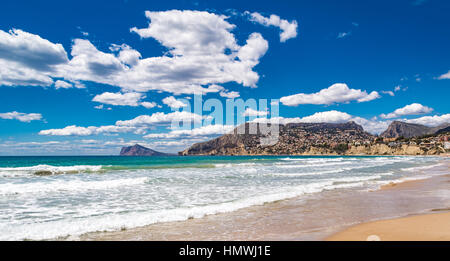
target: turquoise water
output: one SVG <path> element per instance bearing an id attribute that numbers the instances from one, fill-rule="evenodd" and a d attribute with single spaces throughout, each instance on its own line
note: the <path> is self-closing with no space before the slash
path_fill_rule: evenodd
<path id="1" fill-rule="evenodd" d="M 297 156 L 200 156 L 130 157 L 108 156 L 66 157 L 0 157 L 0 240 L 43 239 L 78 235 L 93 231 L 116 230 L 146 225 L 154 223 L 198 218 L 211 214 L 233 211 L 241 208 L 309 194 L 319 193 L 325 190 L 350 188 L 369 189 L 390 182 L 405 179 L 425 178 L 422 170 L 441 164 L 442 158 L 432 157 L 349 157 L 329 156 L 325 157 Z"/>
<path id="2" fill-rule="evenodd" d="M 172 167 L 189 167 L 204 166 L 206 167 L 210 164 L 229 162 L 237 162 L 235 163 L 253 161 L 264 162 L 273 162 L 283 157 L 267 156 L 260 156 L 256 157 L 250 156 L 170 156 L 144 157 L 102 156 L 36 156 L 20 157 L 12 156 L 10 157 L 0 157 L 0 167 L 26 167 L 40 165 L 65 166 L 88 165 L 101 165 L 106 167 L 104 168 L 113 167 L 135 168 L 146 167 L 153 167 L 157 168 Z"/>

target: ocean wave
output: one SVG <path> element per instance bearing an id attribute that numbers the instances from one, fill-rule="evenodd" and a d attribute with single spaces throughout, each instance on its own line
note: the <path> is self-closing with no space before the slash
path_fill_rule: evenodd
<path id="1" fill-rule="evenodd" d="M 50 181 L 44 182 L 22 183 L 2 183 L 0 187 L 0 195 L 9 195 L 31 193 L 43 193 L 63 191 L 76 191 L 97 190 L 101 190 L 124 186 L 136 185 L 146 183 L 149 179 L 146 177 L 141 177 L 139 178 L 118 179 L 112 180 L 91 181 L 69 180 L 71 181 L 64 180 Z"/>
<path id="2" fill-rule="evenodd" d="M 0 168 L 0 175 L 5 176 L 17 176 L 33 174 L 38 175 L 46 175 L 65 174 L 69 174 L 89 172 L 98 172 L 102 171 L 102 165 L 86 165 L 64 166 L 55 166 L 49 165 L 41 164 L 36 166 L 24 167 L 14 167 Z"/>
<path id="3" fill-rule="evenodd" d="M 348 183 L 356 182 L 369 181 L 373 180 L 377 180 L 385 176 L 393 175 L 393 173 L 391 172 L 388 172 L 384 173 L 380 173 L 375 175 L 367 176 L 363 176 L 349 177 L 338 179 L 328 179 L 333 182 L 333 185 Z"/>
<path id="4" fill-rule="evenodd" d="M 292 164 L 277 164 L 277 167 L 282 168 L 299 168 L 318 167 L 333 166 L 340 165 L 344 165 L 355 164 L 352 162 L 326 162 L 322 163 L 317 163 L 319 164 L 314 163 L 310 164 L 310 163 L 300 165 Z"/>
<path id="5" fill-rule="evenodd" d="M 109 171 L 141 170 L 166 169 L 195 168 L 193 169 L 212 168 L 217 167 L 213 164 L 184 164 L 162 165 L 85 165 L 63 166 L 56 166 L 41 164 L 36 166 L 24 167 L 6 167 L 0 168 L 0 176 L 7 177 L 14 177 L 32 175 L 43 176 L 61 174 L 95 173 L 101 173 Z"/>
<path id="6" fill-rule="evenodd" d="M 144 170 L 149 169 L 147 170 L 158 169 L 180 169 L 191 168 L 195 169 L 212 168 L 216 168 L 215 164 L 175 164 L 169 165 L 170 164 L 166 165 L 113 165 L 103 166 L 102 169 L 105 170 L 119 170 L 117 171 L 124 170 Z"/>
<path id="7" fill-rule="evenodd" d="M 383 166 L 401 159 L 384 157 L 374 158 L 339 158 L 314 158 L 311 164 L 311 158 L 305 158 L 300 161 L 287 160 L 283 162 L 246 162 L 240 161 L 227 163 L 219 160 L 216 165 L 209 160 L 200 164 L 201 168 L 216 168 L 214 169 L 197 169 L 194 164 L 175 164 L 164 166 L 83 166 L 87 167 L 99 167 L 99 171 L 108 171 L 108 175 L 64 175 L 34 178 L 6 179 L 2 182 L 16 182 L 0 184 L 0 195 L 5 195 L 13 201 L 16 197 L 8 195 L 22 194 L 18 198 L 27 200 L 26 211 L 42 214 L 42 218 L 26 214 L 24 219 L 15 219 L 0 224 L 0 240 L 43 239 L 52 239 L 71 235 L 75 236 L 94 231 L 111 231 L 148 225 L 162 222 L 181 221 L 193 218 L 200 218 L 208 215 L 235 211 L 243 208 L 301 196 L 305 194 L 318 193 L 328 190 L 374 186 L 399 180 L 400 168 L 413 165 L 411 163 L 366 170 L 364 168 Z M 50 195 L 74 197 L 78 205 L 73 209 L 73 213 L 66 214 L 63 205 L 47 206 L 36 200 L 51 193 L 55 193 Z M 35 167 L 0 168 L 4 173 L 34 173 Z M 147 193 L 151 188 L 162 188 L 151 193 L 151 200 L 142 200 L 147 204 L 139 204 L 140 208 L 136 209 L 136 198 L 149 197 Z M 116 196 L 119 189 L 113 189 L 129 185 L 123 189 L 136 196 L 127 199 Z M 107 195 L 105 198 L 95 199 L 88 206 L 84 200 L 87 195 Z M 308 162 L 311 169 L 287 170 L 279 166 L 302 166 Z M 145 171 L 148 169 L 177 167 L 188 168 L 184 170 Z M 417 175 L 411 175 L 402 179 L 421 178 Z M 312 175 L 296 180 L 294 177 Z M 14 212 L 11 216 L 3 215 L 6 219 L 15 216 Z M 16 206 L 22 212 L 23 204 Z M 101 193 L 84 193 L 89 190 Z M 269 177 L 274 176 L 285 176 L 286 178 Z M 234 182 L 230 178 L 242 179 Z M 42 166 L 60 168 L 56 166 L 37 165 Z M 93 169 L 80 172 L 97 171 Z M 394 176 L 385 179 L 389 174 Z M 13 206 L 12 211 L 17 211 Z"/>
<path id="8" fill-rule="evenodd" d="M 443 163 L 437 163 L 439 164 L 435 164 L 426 166 L 420 166 L 414 167 L 404 168 L 400 169 L 403 171 L 407 171 L 411 172 L 409 171 L 421 170 L 433 168 L 444 165 Z"/>
<path id="9" fill-rule="evenodd" d="M 280 160 L 285 161 L 298 161 L 317 162 L 329 162 L 336 161 L 351 160 L 355 160 L 352 158 L 347 158 L 339 157 L 333 158 L 335 157 L 323 158 L 295 158 L 287 157 L 285 158 L 280 158 Z"/>
<path id="10" fill-rule="evenodd" d="M 287 188 L 283 188 L 283 192 L 277 191 L 264 195 L 250 197 L 229 202 L 186 208 L 181 208 L 157 211 L 135 212 L 102 216 L 94 216 L 80 220 L 75 219 L 36 223 L 34 224 L 23 224 L 16 227 L 14 226 L 0 227 L 5 233 L 0 234 L 0 240 L 16 240 L 31 239 L 35 240 L 46 239 L 52 239 L 60 237 L 77 236 L 88 232 L 105 231 L 116 231 L 121 229 L 138 227 L 157 223 L 178 221 L 182 221 L 194 218 L 201 218 L 208 215 L 231 212 L 247 207 L 256 206 L 278 201 L 297 197 L 303 195 L 341 188 L 359 187 L 365 184 L 363 182 L 347 183 L 335 183 L 338 181 L 350 180 L 349 179 L 340 179 L 324 181 Z"/>
<path id="11" fill-rule="evenodd" d="M 358 162 L 349 162 L 345 161 L 339 162 L 328 162 L 317 164 L 306 164 L 302 165 L 288 164 L 282 164 L 278 163 L 277 166 L 279 168 L 289 169 L 302 168 L 323 167 L 327 167 L 340 166 L 351 165 L 348 167 L 344 167 L 341 169 L 348 170 L 360 169 L 378 167 L 386 165 L 396 163 L 393 161 L 384 161 L 368 162 L 364 161 Z"/>
<path id="12" fill-rule="evenodd" d="M 326 189 L 332 189 L 332 182 L 319 182 L 314 184 L 303 185 L 287 189 L 282 192 L 276 192 L 266 195 L 251 197 L 230 202 L 185 208 L 158 211 L 138 212 L 123 214 L 119 214 L 104 216 L 96 216 L 81 220 L 72 219 L 30 224 L 23 224 L 19 227 L 10 226 L 0 227 L 4 233 L 0 233 L 0 240 L 16 240 L 31 239 L 35 240 L 44 239 L 49 239 L 74 235 L 80 235 L 88 232 L 103 231 L 112 231 L 119 230 L 123 228 L 130 228 L 164 222 L 181 221 L 193 218 L 200 218 L 209 215 L 235 211 L 244 208 L 296 197 L 306 194 L 320 192 Z"/>
<path id="13" fill-rule="evenodd" d="M 225 168 L 232 167 L 237 167 L 250 166 L 254 166 L 262 163 L 247 162 L 245 163 L 220 163 L 214 164 L 214 167 L 217 168 L 222 168 L 227 167 Z"/>
<path id="14" fill-rule="evenodd" d="M 276 176 L 295 177 L 303 176 L 318 175 L 319 175 L 335 173 L 339 173 L 345 170 L 346 169 L 336 169 L 334 170 L 329 170 L 323 171 L 319 170 L 311 172 L 290 173 L 271 173 L 267 175 Z"/>

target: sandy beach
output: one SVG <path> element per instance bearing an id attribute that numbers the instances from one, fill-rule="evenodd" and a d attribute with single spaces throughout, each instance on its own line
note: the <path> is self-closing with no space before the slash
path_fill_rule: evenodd
<path id="1" fill-rule="evenodd" d="M 417 215 L 399 218 L 375 221 L 356 225 L 334 234 L 325 239 L 331 241 L 361 241 L 372 240 L 377 241 L 381 240 L 390 241 L 446 241 L 450 240 L 450 207 L 445 208 L 437 208 L 431 210 L 432 214 Z M 381 186 L 380 190 L 391 190 L 413 188 L 416 186 L 420 186 L 420 182 L 416 181 L 407 181 L 400 183 L 392 183 Z M 450 175 L 444 175 L 443 178 L 448 178 L 448 180 L 443 180 L 444 184 L 450 182 Z"/>
<path id="2" fill-rule="evenodd" d="M 368 240 L 450 240 L 450 184 L 449 163 L 433 169 L 419 170 L 422 174 L 432 171 L 437 174 L 430 178 L 387 184 L 376 190 L 369 191 L 355 188 L 324 191 L 320 195 L 312 194 L 300 197 L 242 209 L 233 212 L 207 216 L 202 218 L 176 222 L 159 223 L 141 227 L 112 232 L 97 232 L 85 234 L 79 237 L 64 238 L 67 240 L 367 240 L 367 236 L 376 235 Z"/>
<path id="3" fill-rule="evenodd" d="M 384 220 L 366 223 L 354 226 L 327 238 L 327 240 L 334 241 L 359 241 L 372 240 L 377 241 L 381 240 L 390 241 L 450 241 L 450 209 L 443 209 L 440 211 L 449 211 L 445 213 L 431 214 L 421 215 L 409 217 Z"/>

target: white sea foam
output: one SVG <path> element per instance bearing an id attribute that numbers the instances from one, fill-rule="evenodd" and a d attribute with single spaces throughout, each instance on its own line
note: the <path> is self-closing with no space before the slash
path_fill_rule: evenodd
<path id="1" fill-rule="evenodd" d="M 145 183 L 149 179 L 145 177 L 139 177 L 141 178 L 117 179 L 111 180 L 89 181 L 72 180 L 68 181 L 64 180 L 60 180 L 44 182 L 22 183 L 4 183 L 0 184 L 0 195 L 16 194 L 33 193 L 45 193 L 59 191 L 74 191 L 97 190 L 108 189 L 116 187 L 125 186 L 135 185 Z"/>
<path id="2" fill-rule="evenodd" d="M 339 157 L 335 158 L 334 157 L 320 158 L 292 158 L 288 157 L 286 158 L 282 158 L 279 160 L 288 161 L 304 161 L 313 163 L 316 162 L 325 162 L 340 161 L 344 160 L 344 159 L 343 157 Z M 345 159 L 346 160 L 353 160 L 351 159 Z"/>
<path id="3" fill-rule="evenodd" d="M 332 190 L 342 188 L 360 187 L 364 185 L 364 180 L 369 180 L 381 177 L 381 174 L 374 177 L 341 178 L 286 188 L 281 191 L 275 192 L 269 194 L 246 198 L 230 202 L 187 208 L 181 208 L 166 210 L 111 215 L 105 216 L 94 216 L 86 219 L 78 220 L 63 220 L 33 224 L 28 224 L 17 227 L 13 226 L 2 228 L 6 233 L 0 234 L 0 240 L 43 239 L 80 235 L 84 233 L 96 231 L 112 231 L 127 228 L 137 227 L 162 222 L 181 221 L 193 218 L 200 218 L 208 215 L 235 211 L 244 208 L 296 197 L 306 194 L 317 193 L 326 190 Z M 350 183 L 357 180 L 358 182 Z"/>
<path id="4" fill-rule="evenodd" d="M 50 174 L 78 173 L 87 172 L 98 172 L 102 170 L 102 165 L 86 165 L 64 166 L 56 166 L 41 164 L 36 166 L 24 167 L 10 167 L 0 168 L 0 175 L 5 176 L 3 177 L 12 176 L 28 175 L 43 172 L 47 172 Z"/>
<path id="5" fill-rule="evenodd" d="M 338 173 L 343 171 L 346 169 L 340 168 L 342 169 L 328 170 L 320 170 L 309 172 L 290 173 L 271 173 L 267 175 L 271 175 L 276 176 L 295 177 L 303 176 L 318 175 L 329 174 L 334 173 Z"/>
<path id="6" fill-rule="evenodd" d="M 314 193 L 339 187 L 328 181 L 293 187 L 280 192 L 237 200 L 232 202 L 228 202 L 203 206 L 156 211 L 151 211 L 140 213 L 132 213 L 103 216 L 96 216 L 80 220 L 62 220 L 32 224 L 26 224 L 19 226 L 0 226 L 0 230 L 4 231 L 0 235 L 0 240 L 45 239 L 54 238 L 72 235 L 79 235 L 87 232 L 100 231 L 112 231 L 127 228 L 142 226 L 160 222 L 180 221 L 192 218 L 200 218 L 207 215 L 230 212 L 243 208 L 295 197 L 308 193 Z"/>
<path id="7" fill-rule="evenodd" d="M 435 164 L 426 166 L 420 166 L 407 168 L 403 168 L 400 170 L 404 171 L 413 172 L 411 171 L 422 170 L 429 169 L 441 166 L 444 164 L 442 163 L 437 163 L 439 164 Z"/>
<path id="8" fill-rule="evenodd" d="M 259 163 L 250 162 L 247 162 L 243 163 L 218 163 L 213 165 L 217 168 L 232 167 L 239 167 L 250 166 L 254 166 L 258 164 Z"/>

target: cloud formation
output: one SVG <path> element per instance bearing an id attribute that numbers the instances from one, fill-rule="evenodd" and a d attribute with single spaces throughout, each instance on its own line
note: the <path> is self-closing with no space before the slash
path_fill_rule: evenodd
<path id="1" fill-rule="evenodd" d="M 318 112 L 308 116 L 302 117 L 287 118 L 281 117 L 276 117 L 268 119 L 264 118 L 257 118 L 251 122 L 265 122 L 277 124 L 300 123 L 344 123 L 349 121 L 353 121 L 362 126 L 364 130 L 370 133 L 376 134 L 380 133 L 386 129 L 390 123 L 390 121 L 379 121 L 375 118 L 370 120 L 360 117 L 351 115 L 345 112 L 333 110 L 330 111 Z"/>
<path id="2" fill-rule="evenodd" d="M 255 110 L 251 108 L 247 108 L 242 114 L 242 116 L 247 117 L 245 116 L 256 117 L 263 116 L 267 116 L 269 112 L 267 111 L 261 111 Z"/>
<path id="3" fill-rule="evenodd" d="M 161 112 L 154 113 L 151 115 L 142 115 L 130 120 L 120 120 L 115 123 L 115 125 L 97 126 L 93 126 L 85 127 L 73 125 L 58 129 L 40 130 L 39 135 L 62 136 L 85 136 L 101 134 L 116 133 L 127 133 L 132 132 L 136 134 L 145 134 L 146 130 L 155 125 L 168 125 L 172 123 L 181 123 L 185 124 L 196 123 L 201 123 L 203 119 L 207 118 L 206 116 L 202 116 L 194 113 L 178 111 L 166 114 Z"/>
<path id="4" fill-rule="evenodd" d="M 39 113 L 23 113 L 15 111 L 11 112 L 3 113 L 0 113 L 0 117 L 1 119 L 18 120 L 22 122 L 30 122 L 36 120 L 40 120 L 42 119 L 42 115 Z"/>
<path id="5" fill-rule="evenodd" d="M 287 106 L 296 106 L 300 104 L 312 104 L 321 105 L 319 104 L 327 105 L 335 103 L 344 103 L 356 100 L 358 102 L 365 102 L 370 101 L 376 99 L 380 97 L 379 93 L 375 91 L 368 93 L 359 89 L 350 89 L 346 84 L 342 83 L 336 83 L 327 88 L 320 91 L 316 93 L 309 94 L 301 93 L 280 98 L 281 103 Z"/>
<path id="6" fill-rule="evenodd" d="M 119 126 L 111 125 L 96 127 L 97 126 L 83 127 L 72 125 L 71 126 L 67 126 L 61 129 L 55 129 L 41 130 L 38 135 L 59 136 L 86 136 L 105 133 L 124 133 L 128 132 L 135 131 L 135 128 L 124 126 Z"/>
<path id="7" fill-rule="evenodd" d="M 68 62 L 67 54 L 62 45 L 53 43 L 36 35 L 17 29 L 12 29 L 8 32 L 0 30 L 0 85 L 13 86 L 50 86 L 53 82 L 52 76 L 55 72 L 57 66 Z"/>
<path id="8" fill-rule="evenodd" d="M 74 87 L 74 85 L 65 81 L 59 80 L 57 80 L 54 84 L 55 88 L 58 89 L 63 88 L 61 89 L 66 89 Z"/>
<path id="9" fill-rule="evenodd" d="M 443 74 L 438 77 L 436 78 L 440 80 L 446 79 L 450 79 L 450 69 L 447 73 Z"/>
<path id="10" fill-rule="evenodd" d="M 169 124 L 173 122 L 179 122 L 196 123 L 203 122 L 201 121 L 207 117 L 201 115 L 189 112 L 183 111 L 177 111 L 169 113 L 157 112 L 150 115 L 142 115 L 130 120 L 121 121 L 117 121 L 115 125 L 122 126 L 140 127 L 145 126 L 152 125 Z"/>
<path id="11" fill-rule="evenodd" d="M 433 127 L 441 125 L 445 123 L 450 123 L 450 114 L 443 114 L 445 115 L 424 116 L 419 118 L 413 119 L 409 119 L 405 120 L 406 122 L 420 124 L 428 126 Z"/>
<path id="12" fill-rule="evenodd" d="M 188 105 L 179 100 L 178 100 L 172 96 L 170 96 L 163 99 L 162 102 L 168 106 L 172 109 L 178 109 L 186 106 Z"/>
<path id="13" fill-rule="evenodd" d="M 168 133 L 154 133 L 144 136 L 144 138 L 150 139 L 161 138 L 168 139 L 181 138 L 179 137 L 188 138 L 195 138 L 212 136 L 225 134 L 230 132 L 236 127 L 233 125 L 224 125 L 216 124 L 214 125 L 209 125 L 196 128 L 192 129 L 180 130 L 173 130 Z"/>
<path id="14" fill-rule="evenodd" d="M 387 94 L 391 96 L 395 96 L 394 92 L 392 91 L 381 91 L 383 94 Z"/>
<path id="15" fill-rule="evenodd" d="M 106 92 L 101 94 L 97 95 L 93 98 L 93 101 L 105 104 L 113 105 L 118 106 L 133 106 L 135 107 L 139 105 L 142 98 L 146 96 L 142 95 L 144 94 L 132 92 L 128 93 L 116 93 Z"/>
<path id="16" fill-rule="evenodd" d="M 240 97 L 240 93 L 235 91 L 230 91 L 226 89 L 222 86 L 215 84 L 211 84 L 213 85 L 208 86 L 208 90 L 210 90 L 210 92 L 219 92 L 219 96 L 224 97 L 231 99 L 237 98 Z"/>
<path id="17" fill-rule="evenodd" d="M 155 102 L 140 101 L 147 97 L 143 94 L 134 92 L 124 93 L 115 93 L 105 92 L 95 96 L 92 101 L 116 106 L 131 106 L 133 107 L 142 106 L 149 109 L 158 106 Z M 101 109 L 104 107 L 95 107 Z"/>
<path id="18" fill-rule="evenodd" d="M 150 21 L 147 28 L 133 27 L 130 31 L 144 38 L 153 38 L 169 51 L 161 56 L 143 58 L 139 52 L 126 44 L 112 44 L 107 52 L 99 50 L 87 39 L 74 39 L 71 50 L 71 59 L 67 59 L 67 54 L 61 44 L 55 44 L 37 35 L 14 29 L 7 33 L 0 30 L 0 85 L 16 86 L 20 85 L 51 86 L 55 78 L 63 79 L 68 82 L 80 84 L 80 81 L 88 81 L 120 87 L 124 93 L 134 92 L 143 93 L 153 90 L 177 94 L 186 94 L 218 92 L 225 96 L 236 97 L 239 93 L 230 93 L 225 90 L 210 89 L 210 85 L 233 82 L 249 87 L 256 87 L 260 76 L 253 69 L 268 50 L 268 42 L 258 33 L 250 34 L 245 45 L 239 46 L 232 31 L 236 26 L 226 21 L 227 17 L 204 11 L 188 11 L 173 10 L 160 12 L 145 12 Z M 58 82 L 58 88 L 67 87 L 69 83 Z"/>
<path id="19" fill-rule="evenodd" d="M 297 37 L 297 29 L 298 25 L 296 20 L 294 20 L 290 22 L 288 20 L 282 19 L 277 15 L 273 14 L 268 17 L 268 18 L 261 15 L 260 13 L 256 12 L 251 13 L 247 11 L 248 12 L 245 13 L 250 15 L 250 20 L 254 22 L 256 22 L 265 26 L 274 26 L 280 28 L 281 32 L 280 33 L 280 42 L 284 42 L 289 39 Z"/>
<path id="20" fill-rule="evenodd" d="M 404 106 L 404 107 L 396 109 L 395 111 L 387 114 L 381 114 L 380 117 L 387 119 L 393 118 L 397 118 L 401 116 L 410 115 L 417 115 L 429 113 L 433 111 L 433 109 L 429 107 L 421 105 L 422 104 L 416 103 L 412 103 L 412 104 Z"/>
<path id="21" fill-rule="evenodd" d="M 351 35 L 351 34 L 350 30 L 349 32 L 340 32 L 337 36 L 336 38 L 339 39 L 341 39 Z"/>

